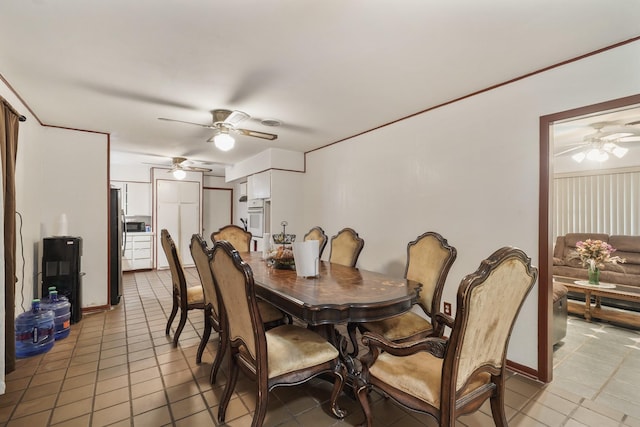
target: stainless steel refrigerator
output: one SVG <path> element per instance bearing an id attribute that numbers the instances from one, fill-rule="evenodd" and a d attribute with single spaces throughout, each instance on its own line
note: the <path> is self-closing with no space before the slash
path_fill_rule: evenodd
<path id="1" fill-rule="evenodd" d="M 121 190 L 116 188 L 110 188 L 109 237 L 110 278 L 110 305 L 117 305 L 120 301 L 122 294 L 122 271 L 123 239 L 124 215 L 122 208 Z"/>

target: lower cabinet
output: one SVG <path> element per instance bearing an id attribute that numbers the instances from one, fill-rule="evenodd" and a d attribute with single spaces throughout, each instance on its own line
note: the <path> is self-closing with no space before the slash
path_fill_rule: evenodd
<path id="1" fill-rule="evenodd" d="M 149 234 L 150 235 L 127 235 L 126 241 L 126 245 L 123 258 L 123 271 L 139 270 L 144 269 L 153 269 L 153 236 Z"/>

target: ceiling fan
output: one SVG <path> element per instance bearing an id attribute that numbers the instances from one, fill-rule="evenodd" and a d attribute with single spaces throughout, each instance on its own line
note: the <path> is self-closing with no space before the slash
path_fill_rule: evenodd
<path id="1" fill-rule="evenodd" d="M 554 156 L 560 156 L 569 154 L 578 151 L 578 152 L 572 155 L 573 160 L 579 163 L 586 159 L 602 162 L 608 160 L 610 153 L 619 158 L 625 157 L 629 149 L 624 146 L 626 143 L 640 141 L 640 129 L 631 124 L 611 126 L 607 123 L 603 122 L 589 125 L 596 131 L 584 136 L 581 142 L 575 143 L 559 147 Z"/>
<path id="2" fill-rule="evenodd" d="M 159 120 L 177 122 L 195 125 L 206 128 L 213 129 L 216 133 L 206 142 L 214 142 L 217 147 L 223 151 L 227 151 L 233 148 L 235 141 L 232 135 L 235 134 L 260 138 L 270 140 L 275 140 L 278 135 L 269 133 L 252 130 L 237 128 L 239 124 L 251 116 L 243 112 L 236 110 L 217 109 L 212 111 L 213 124 L 202 124 L 166 118 L 159 118 Z"/>
<path id="3" fill-rule="evenodd" d="M 188 161 L 185 157 L 172 157 L 172 164 L 171 168 L 168 172 L 173 174 L 176 179 L 185 179 L 187 171 L 204 172 L 210 172 L 213 170 L 209 168 L 191 166 L 184 163 Z"/>

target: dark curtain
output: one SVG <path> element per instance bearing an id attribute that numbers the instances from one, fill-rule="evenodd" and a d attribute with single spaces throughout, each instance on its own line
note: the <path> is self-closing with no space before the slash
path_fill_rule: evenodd
<path id="1" fill-rule="evenodd" d="M 5 274 L 4 278 L 5 288 L 5 374 L 15 370 L 16 359 L 15 352 L 15 333 L 14 329 L 15 311 L 16 257 L 16 227 L 15 172 L 19 122 L 21 117 L 8 103 L 4 98 L 0 97 L 0 147 L 2 167 L 2 186 L 4 206 L 4 262 Z"/>

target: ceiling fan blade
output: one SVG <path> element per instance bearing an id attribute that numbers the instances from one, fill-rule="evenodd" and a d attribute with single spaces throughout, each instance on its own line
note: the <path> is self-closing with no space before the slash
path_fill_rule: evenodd
<path id="1" fill-rule="evenodd" d="M 554 153 L 554 156 L 561 156 L 572 152 L 577 150 L 582 149 L 588 146 L 588 144 L 580 144 L 570 147 L 562 147 L 561 146 L 560 151 Z"/>
<path id="2" fill-rule="evenodd" d="M 186 166 L 188 167 L 184 167 L 184 170 L 190 171 L 201 172 L 210 172 L 213 170 L 209 168 L 208 168 L 192 166 Z"/>
<path id="3" fill-rule="evenodd" d="M 205 128 L 212 129 L 217 128 L 213 125 L 208 125 L 197 123 L 179 120 L 166 118 L 158 118 L 158 120 L 166 121 L 183 123 L 188 124 L 199 126 Z"/>
<path id="4" fill-rule="evenodd" d="M 236 110 L 234 110 L 228 115 L 224 121 L 225 124 L 230 126 L 233 127 L 237 126 L 238 124 L 247 119 L 251 116 L 243 112 Z"/>
<path id="5" fill-rule="evenodd" d="M 629 136 L 625 137 L 619 138 L 617 142 L 635 142 L 640 141 L 640 136 Z"/>
<path id="6" fill-rule="evenodd" d="M 273 140 L 277 139 L 277 135 L 275 134 L 267 133 L 258 131 L 243 129 L 233 129 L 231 130 L 242 135 L 255 137 L 269 140 Z"/>

